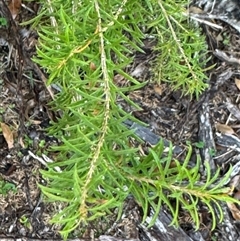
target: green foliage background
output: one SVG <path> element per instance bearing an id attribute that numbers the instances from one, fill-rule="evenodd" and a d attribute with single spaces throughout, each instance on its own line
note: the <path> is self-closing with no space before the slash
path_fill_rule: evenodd
<path id="1" fill-rule="evenodd" d="M 218 173 L 212 178 L 209 171 L 205 185 L 201 186 L 197 184 L 200 180 L 199 169 L 200 161 L 199 156 L 193 169 L 188 168 L 188 163 L 193 149 L 189 145 L 186 160 L 182 163 L 172 157 L 172 147 L 164 154 L 164 147 L 161 143 L 151 150 L 148 156 L 141 156 L 138 149 L 131 146 L 128 138 L 134 134 L 121 123 L 125 120 L 129 119 L 137 121 L 116 104 L 117 96 L 122 98 L 132 105 L 137 106 L 128 99 L 127 93 L 132 90 L 140 88 L 147 83 L 140 83 L 124 72 L 124 68 L 132 62 L 130 55 L 136 50 L 141 51 L 142 41 L 148 34 L 158 39 L 158 44 L 156 48 L 159 52 L 159 56 L 155 64 L 155 71 L 160 80 L 171 81 L 173 88 L 181 88 L 185 94 L 189 94 L 193 97 L 199 95 L 207 86 L 204 82 L 205 76 L 199 63 L 203 63 L 202 58 L 206 48 L 202 37 L 193 29 L 189 27 L 188 19 L 183 13 L 186 2 L 182 1 L 126 0 L 121 2 L 114 0 L 109 1 L 103 0 L 83 1 L 55 0 L 42 2 L 43 8 L 38 17 L 34 20 L 39 29 L 40 43 L 36 60 L 49 74 L 48 84 L 56 84 L 61 91 L 56 94 L 52 105 L 55 111 L 59 113 L 59 119 L 49 128 L 49 133 L 55 135 L 63 144 L 52 149 L 59 152 L 56 162 L 49 165 L 49 169 L 41 171 L 48 184 L 47 186 L 39 185 L 49 201 L 63 201 L 68 205 L 53 218 L 52 222 L 62 225 L 61 235 L 66 239 L 71 231 L 80 225 L 108 214 L 117 207 L 120 213 L 124 201 L 129 194 L 133 195 L 143 210 L 145 220 L 150 206 L 154 208 L 156 214 L 152 221 L 153 225 L 162 204 L 166 204 L 173 215 L 173 223 L 177 223 L 179 208 L 183 207 L 190 213 L 199 228 L 199 219 L 196 205 L 200 199 L 208 206 L 213 218 L 213 228 L 217 222 L 211 203 L 215 203 L 222 217 L 221 207 L 217 201 L 222 200 L 235 201 L 228 196 L 229 189 L 223 187 L 225 179 L 214 187 L 210 186 L 217 180 Z M 120 74 L 130 81 L 130 86 L 121 88 L 115 85 L 113 79 L 116 74 Z M 59 173 L 53 168 L 57 166 L 63 170 Z M 170 201 L 175 199 L 175 205 Z M 190 203 L 186 202 L 186 196 Z"/>

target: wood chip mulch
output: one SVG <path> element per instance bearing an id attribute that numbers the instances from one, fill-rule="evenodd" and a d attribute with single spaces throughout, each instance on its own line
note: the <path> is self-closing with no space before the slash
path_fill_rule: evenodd
<path id="1" fill-rule="evenodd" d="M 208 73 L 209 88 L 197 100 L 182 95 L 181 91 L 173 91 L 170 85 L 165 83 L 157 84 L 152 81 L 150 70 L 151 62 L 157 53 L 153 51 L 155 43 L 148 39 L 144 41 L 146 54 L 136 53 L 135 60 L 128 73 L 140 80 L 149 79 L 149 83 L 143 88 L 129 93 L 129 98 L 140 106 L 142 110 L 134 110 L 120 99 L 118 101 L 126 111 L 131 112 L 135 117 L 148 125 L 148 128 L 127 120 L 123 124 L 136 130 L 136 134 L 145 141 L 147 147 L 155 145 L 160 139 L 164 139 L 166 146 L 171 141 L 174 146 L 174 155 L 179 157 L 184 153 L 186 141 L 194 143 L 206 143 L 201 150 L 202 160 L 208 160 L 213 174 L 219 166 L 224 176 L 231 164 L 234 168 L 236 178 L 240 173 L 240 116 L 240 37 L 239 20 L 240 4 L 236 1 L 215 1 L 195 0 L 191 14 L 200 19 L 206 20 L 214 25 L 203 23 L 199 24 L 206 38 L 211 58 L 209 65 L 216 65 Z M 1 78 L 0 87 L 0 109 L 1 121 L 13 128 L 13 133 L 18 139 L 18 144 L 9 151 L 5 138 L 0 134 L 0 181 L 11 183 L 17 190 L 11 189 L 7 195 L 0 194 L 0 241 L 12 241 L 18 239 L 19 241 L 60 240 L 59 227 L 50 225 L 49 221 L 52 215 L 62 208 L 60 203 L 50 204 L 43 202 L 37 183 L 43 181 L 38 171 L 43 166 L 29 154 L 29 149 L 36 154 L 42 153 L 51 145 L 55 145 L 57 141 L 45 133 L 44 129 L 56 115 L 47 107 L 53 93 L 46 88 L 45 83 L 47 77 L 31 59 L 34 54 L 38 36 L 34 31 L 18 25 L 18 21 L 30 19 L 37 13 L 39 5 L 31 1 L 27 5 L 30 10 L 24 9 L 14 23 L 4 1 L 0 0 L 0 17 L 6 17 L 10 22 L 10 27 L 0 27 L 0 74 Z M 141 223 L 142 214 L 141 210 L 130 196 L 125 205 L 124 214 L 118 222 L 112 221 L 117 216 L 109 217 L 110 227 L 103 222 L 97 226 L 93 226 L 80 238 L 71 240 L 78 241 L 119 241 L 182 240 L 192 241 L 199 240 L 205 241 L 212 240 L 224 241 L 231 240 L 240 240 L 240 216 L 236 215 L 226 204 L 222 204 L 224 212 L 224 221 L 218 224 L 215 230 L 211 231 L 209 213 L 201 206 L 199 210 L 202 219 L 201 228 L 196 231 L 191 220 L 184 212 L 180 213 L 180 227 L 169 226 L 172 218 L 167 209 L 162 207 L 155 225 L 147 230 L 147 225 L 153 214 L 149 209 L 149 216 L 145 223 Z M 117 84 L 122 85 L 126 84 L 120 76 L 116 76 L 114 80 Z M 239 199 L 240 185 L 236 185 L 235 198 Z M 24 144 L 23 139 L 27 137 L 29 141 L 28 145 Z M 80 233 L 76 231 L 73 236 L 80 237 Z M 202 10 L 196 12 L 196 7 Z M 240 210 L 237 206 L 236 214 Z"/>

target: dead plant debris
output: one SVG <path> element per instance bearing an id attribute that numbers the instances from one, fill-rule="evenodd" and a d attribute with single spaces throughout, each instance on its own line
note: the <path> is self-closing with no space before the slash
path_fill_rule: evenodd
<path id="1" fill-rule="evenodd" d="M 0 240 L 11 241 L 16 238 L 32 241 L 43 240 L 61 240 L 58 231 L 59 227 L 52 226 L 49 222 L 53 214 L 62 208 L 60 203 L 45 203 L 36 183 L 45 183 L 38 170 L 44 166 L 33 156 L 43 157 L 48 147 L 58 142 L 52 137 L 47 135 L 44 129 L 57 114 L 50 110 L 48 104 L 54 96 L 54 90 L 45 87 L 47 76 L 30 58 L 34 56 L 38 37 L 35 31 L 19 25 L 20 22 L 30 19 L 38 13 L 39 3 L 32 1 L 23 6 L 21 0 L 11 0 L 7 5 L 4 0 L 0 0 L 0 17 L 6 18 L 9 24 L 0 28 L 0 73 L 1 77 L 0 88 L 0 119 L 1 123 L 0 142 L 0 186 L 7 188 L 8 193 L 0 193 Z M 208 21 L 213 23 L 208 25 L 206 21 L 200 21 L 209 47 L 209 51 L 213 53 L 209 65 L 216 65 L 208 73 L 210 87 L 198 100 L 183 96 L 180 91 L 174 91 L 165 83 L 156 84 L 151 79 L 149 60 L 154 58 L 155 54 L 152 50 L 152 41 L 145 40 L 145 49 L 149 49 L 144 56 L 136 54 L 136 58 L 128 72 L 137 79 L 149 79 L 149 83 L 144 88 L 129 93 L 129 98 L 140 106 L 141 110 L 133 110 L 122 99 L 118 100 L 125 110 L 131 112 L 135 117 L 149 125 L 148 133 L 152 133 L 152 138 L 162 137 L 166 140 L 171 141 L 183 151 L 187 139 L 194 143 L 199 143 L 206 139 L 206 132 L 201 132 L 199 127 L 208 129 L 210 136 L 206 141 L 213 148 L 210 156 L 213 172 L 217 165 L 222 168 L 223 175 L 231 165 L 235 167 L 237 175 L 240 168 L 238 167 L 240 147 L 239 132 L 240 85 L 239 81 L 240 45 L 240 34 L 229 21 L 222 22 L 220 17 L 213 18 L 222 8 L 217 5 L 212 14 L 207 15 L 208 9 L 204 9 L 203 1 L 194 1 L 196 6 L 192 7 L 191 12 L 199 17 L 208 17 Z M 115 223 L 116 213 L 99 223 L 94 223 L 83 233 L 78 230 L 73 233 L 74 237 L 84 237 L 76 240 L 116 241 L 125 240 L 166 240 L 166 236 L 156 223 L 152 230 L 147 230 L 141 222 L 141 210 L 130 197 L 126 202 L 123 217 Z M 163 206 L 158 220 L 166 230 L 175 235 L 173 240 L 177 237 L 187 240 L 211 240 L 211 236 L 221 241 L 232 240 L 240 240 L 240 226 L 234 221 L 239 220 L 240 214 L 239 207 L 228 204 L 224 208 L 224 221 L 214 232 L 210 230 L 211 217 L 204 207 L 200 207 L 202 225 L 200 230 L 196 232 L 191 221 L 182 210 L 181 215 L 181 226 L 177 228 L 172 228 L 167 225 L 171 223 L 171 218 Z M 121 75 L 116 75 L 114 79 L 115 83 L 122 87 L 129 84 Z M 234 185 L 234 197 L 239 198 L 240 187 L 239 180 Z M 95 70 L 95 63 L 90 63 L 90 69 Z M 201 124 L 201 118 L 207 121 Z M 53 153 L 48 157 L 54 159 Z M 239 13 L 240 6 L 236 5 Z M 216 24 L 222 28 L 215 28 Z"/>

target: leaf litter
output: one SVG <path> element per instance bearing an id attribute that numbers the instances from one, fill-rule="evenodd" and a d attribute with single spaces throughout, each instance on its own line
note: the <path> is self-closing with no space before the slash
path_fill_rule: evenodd
<path id="1" fill-rule="evenodd" d="M 49 221 L 54 213 L 62 210 L 62 203 L 49 204 L 44 202 L 36 183 L 45 183 L 38 170 L 43 167 L 37 159 L 44 158 L 43 154 L 49 146 L 57 144 L 57 140 L 47 135 L 44 129 L 57 114 L 51 111 L 47 105 L 52 99 L 52 94 L 46 88 L 43 79 L 44 74 L 29 60 L 35 53 L 35 45 L 37 41 L 36 31 L 18 27 L 23 34 L 23 41 L 22 50 L 31 54 L 26 61 L 27 66 L 23 66 L 23 72 L 19 73 L 18 63 L 13 62 L 13 66 L 8 65 L 10 61 L 6 63 L 4 71 L 1 76 L 4 81 L 1 85 L 0 102 L 1 115 L 0 154 L 1 158 L 0 171 L 1 179 L 17 188 L 15 193 L 12 189 L 5 195 L 0 194 L 0 233 L 7 236 L 49 239 L 60 238 L 58 231 L 59 227 L 52 226 Z M 222 133 L 220 140 L 213 130 L 217 155 L 214 159 L 217 165 L 221 167 L 223 172 L 238 161 L 235 157 L 240 154 L 236 148 L 229 152 L 228 148 L 239 142 L 238 138 L 226 137 L 230 135 L 239 134 L 239 128 L 233 130 L 231 126 L 238 126 L 240 120 L 239 101 L 238 97 L 239 91 L 239 79 L 234 76 L 239 74 L 238 69 L 234 69 L 231 65 L 239 62 L 239 55 L 237 51 L 240 46 L 239 33 L 222 22 L 218 22 L 219 26 L 223 26 L 222 30 L 214 29 L 209 26 L 205 26 L 205 33 L 209 40 L 209 49 L 216 53 L 214 46 L 219 46 L 218 57 L 212 60 L 216 66 L 211 72 L 210 84 L 211 88 L 205 93 L 208 98 L 207 103 L 209 107 L 210 123 L 214 131 L 214 122 L 218 123 L 215 129 Z M 182 95 L 180 91 L 173 91 L 167 83 L 156 85 L 150 82 L 140 90 L 129 92 L 129 98 L 140 106 L 140 110 L 134 110 L 119 98 L 118 102 L 123 108 L 132 113 L 135 117 L 149 125 L 149 129 L 154 135 L 170 141 L 184 149 L 185 142 L 189 140 L 195 143 L 201 142 L 199 135 L 199 110 L 206 99 L 204 94 L 198 101 Z M 138 239 L 141 217 L 139 216 L 140 210 L 132 200 L 127 200 L 125 210 L 126 217 L 114 225 L 115 215 L 108 216 L 109 222 L 106 229 L 106 224 L 98 224 L 81 235 L 86 238 L 91 238 L 89 233 L 96 232 L 112 236 L 108 240 L 118 240 L 111 238 L 113 236 L 133 238 Z M 156 54 L 151 48 L 150 54 L 138 56 L 136 52 L 136 58 L 129 70 L 140 82 L 152 77 L 149 68 L 149 59 L 153 59 Z M 30 11 L 25 8 L 21 8 L 21 1 L 13 0 L 8 5 L 11 16 L 17 22 L 20 15 L 23 20 L 30 20 L 37 12 L 38 4 L 34 2 L 28 2 L 27 7 Z M 181 226 L 177 231 L 192 235 L 201 235 L 202 240 L 207 240 L 212 231 L 208 229 L 209 215 L 202 210 L 202 226 L 206 227 L 197 232 L 191 232 L 192 225 L 183 212 L 181 218 Z M 14 60 L 22 57 L 17 45 L 13 42 L 8 44 L 13 47 L 8 48 L 7 28 L 1 27 L 1 62 L 5 58 Z M 228 210 L 232 213 L 232 217 L 226 216 L 225 219 L 233 223 L 239 219 L 239 208 L 228 204 Z M 122 87 L 129 83 L 120 76 L 116 76 L 114 81 Z M 226 233 L 219 223 L 219 232 L 215 231 L 223 241 L 228 240 L 222 233 Z M 237 198 L 240 189 L 238 183 L 234 183 L 234 196 Z M 224 36 L 231 36 L 230 45 L 224 45 Z M 22 219 L 29 218 L 30 226 L 23 225 Z M 16 73 L 21 75 L 21 85 L 17 82 Z M 90 70 L 96 68 L 95 63 L 90 63 Z M 11 125 L 17 128 L 16 137 Z M 234 232 L 240 232 L 237 227 L 233 226 Z M 142 147 L 145 152 L 149 143 Z M 229 51 L 234 55 L 229 60 Z M 13 39 L 20 36 L 12 35 Z M 201 9 L 197 14 L 203 14 Z M 44 140 L 44 146 L 39 145 Z M 234 117 L 229 119 L 230 113 Z M 21 93 L 18 91 L 21 86 Z M 220 38 L 223 33 L 227 33 Z"/>
<path id="2" fill-rule="evenodd" d="M 8 7 L 11 13 L 13 19 L 15 19 L 17 16 L 21 8 L 22 1 L 20 0 L 10 0 L 9 5 L 8 3 Z"/>
<path id="3" fill-rule="evenodd" d="M 9 149 L 13 148 L 14 140 L 13 133 L 8 125 L 7 125 L 3 123 L 1 123 L 1 129 L 4 137 L 8 145 L 8 149 Z"/>

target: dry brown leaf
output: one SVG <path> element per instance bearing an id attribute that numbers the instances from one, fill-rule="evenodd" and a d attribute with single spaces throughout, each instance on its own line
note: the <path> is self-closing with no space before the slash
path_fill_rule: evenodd
<path id="1" fill-rule="evenodd" d="M 240 220 L 240 211 L 236 206 L 235 204 L 227 202 L 227 206 L 228 206 L 231 212 L 234 219 L 236 220 Z"/>
<path id="2" fill-rule="evenodd" d="M 240 90 L 240 79 L 236 78 L 235 79 L 235 83 L 238 89 Z"/>
<path id="3" fill-rule="evenodd" d="M 32 124 L 36 125 L 40 125 L 42 121 L 37 120 L 33 120 L 29 119 L 29 122 Z"/>
<path id="4" fill-rule="evenodd" d="M 216 125 L 216 129 L 223 134 L 231 135 L 236 133 L 234 131 L 230 126 L 223 124 L 222 124 L 217 123 Z"/>
<path id="5" fill-rule="evenodd" d="M 154 88 L 154 92 L 159 95 L 162 95 L 163 90 L 161 86 L 159 85 L 154 85 L 153 88 Z"/>
<path id="6" fill-rule="evenodd" d="M 11 13 L 13 19 L 15 19 L 19 12 L 21 8 L 22 1 L 20 0 L 10 0 L 8 7 Z"/>
<path id="7" fill-rule="evenodd" d="M 1 127 L 3 135 L 8 145 L 9 150 L 10 149 L 13 148 L 14 140 L 13 133 L 9 127 L 9 126 L 3 123 L 1 123 Z"/>
<path id="8" fill-rule="evenodd" d="M 197 14 L 201 14 L 205 12 L 203 10 L 199 8 L 194 6 L 190 6 L 188 10 L 189 13 Z"/>
<path id="9" fill-rule="evenodd" d="M 23 140 L 22 137 L 20 137 L 18 143 L 19 141 L 20 146 L 23 148 L 25 148 L 25 145 Z"/>

